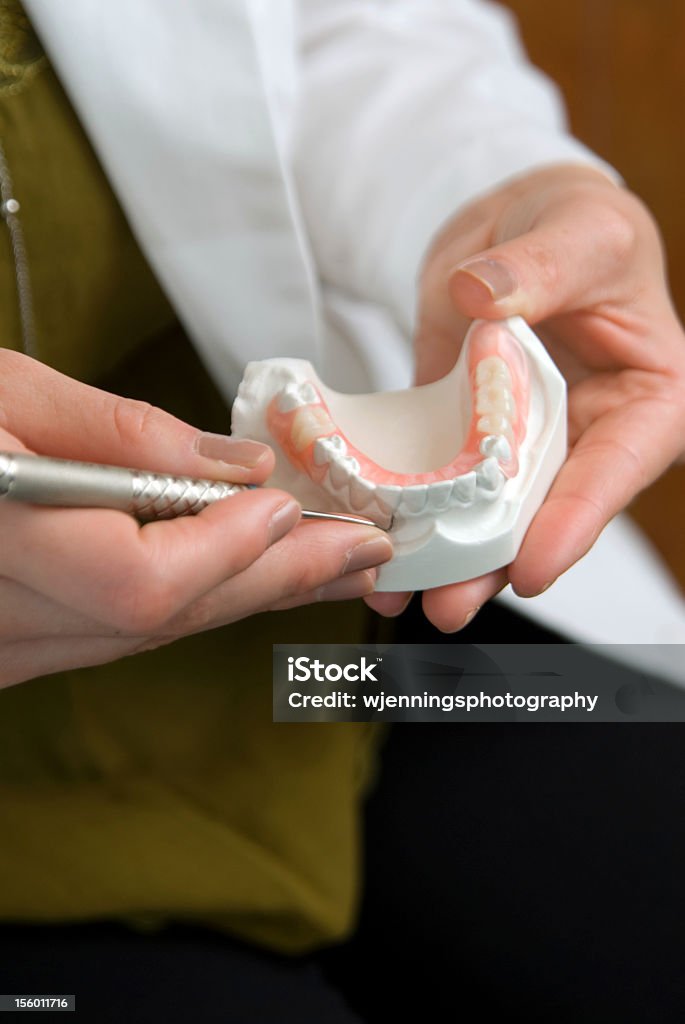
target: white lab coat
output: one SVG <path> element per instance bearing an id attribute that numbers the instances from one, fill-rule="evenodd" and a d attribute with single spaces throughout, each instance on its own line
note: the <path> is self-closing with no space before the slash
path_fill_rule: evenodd
<path id="1" fill-rule="evenodd" d="M 416 270 L 433 233 L 460 205 L 509 176 L 545 162 L 596 159 L 566 133 L 555 89 L 525 62 L 503 9 L 472 0 L 384 0 L 68 0 L 28 0 L 27 7 L 109 174 L 141 244 L 195 342 L 227 395 L 233 392 L 246 360 L 282 354 L 314 359 L 321 376 L 345 390 L 409 385 L 411 337 Z M 380 346 L 375 331 L 340 330 L 340 322 L 356 301 L 373 307 L 388 321 Z"/>
<path id="2" fill-rule="evenodd" d="M 231 397 L 247 360 L 287 354 L 312 360 L 323 379 L 344 391 L 408 386 L 411 373 L 411 339 L 417 273 L 431 236 L 460 206 L 512 176 L 542 165 L 570 161 L 606 166 L 567 133 L 556 89 L 526 61 L 506 10 L 480 0 L 70 0 L 24 0 L 29 13 L 116 190 L 140 244 L 219 386 Z M 653 639 L 649 629 L 631 633 L 607 620 L 597 639 Z M 587 607 L 587 592 L 580 603 L 571 594 L 563 622 L 582 637 L 576 614 Z M 677 599 L 662 593 L 660 624 Z M 679 608 L 678 639 L 685 639 L 685 613 Z"/>

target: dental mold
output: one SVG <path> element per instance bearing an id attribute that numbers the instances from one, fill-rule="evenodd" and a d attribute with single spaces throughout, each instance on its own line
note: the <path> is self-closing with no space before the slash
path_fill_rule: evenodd
<path id="1" fill-rule="evenodd" d="M 308 361 L 282 358 L 247 365 L 232 412 L 232 434 L 269 443 L 276 453 L 276 467 L 267 484 L 287 490 L 310 508 L 363 515 L 389 529 L 395 550 L 393 560 L 379 569 L 377 591 L 421 590 L 474 578 L 511 562 L 566 455 L 566 384 L 537 337 L 520 317 L 502 321 L 475 321 L 469 330 L 456 365 L 444 378 L 431 384 L 399 391 L 360 395 L 339 394 L 322 382 Z"/>

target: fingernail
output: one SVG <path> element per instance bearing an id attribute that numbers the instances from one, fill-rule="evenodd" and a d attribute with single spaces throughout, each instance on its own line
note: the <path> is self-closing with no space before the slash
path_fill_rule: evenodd
<path id="1" fill-rule="evenodd" d="M 481 606 L 477 606 L 471 609 L 467 614 L 462 624 L 461 629 L 465 628 L 475 617 L 480 610 Z"/>
<path id="2" fill-rule="evenodd" d="M 515 292 L 518 285 L 513 273 L 505 264 L 493 259 L 482 258 L 462 263 L 455 269 L 454 273 L 465 274 L 487 290 L 489 299 L 495 302 L 507 298 Z"/>
<path id="3" fill-rule="evenodd" d="M 346 600 L 366 596 L 373 592 L 376 578 L 375 570 L 372 569 L 342 577 L 323 586 L 317 591 L 317 599 L 321 601 Z"/>
<path id="4" fill-rule="evenodd" d="M 556 581 L 552 580 L 544 584 L 540 590 L 539 589 L 539 594 L 541 594 L 548 590 L 552 585 L 552 584 Z"/>
<path id="5" fill-rule="evenodd" d="M 349 551 L 342 572 L 344 574 L 374 567 L 390 560 L 394 551 L 391 542 L 386 538 L 376 535 L 371 539 L 359 544 Z"/>
<path id="6" fill-rule="evenodd" d="M 301 509 L 297 502 L 291 500 L 287 500 L 276 509 L 271 518 L 269 523 L 268 540 L 268 545 L 274 544 L 284 536 L 299 522 L 301 515 Z"/>
<path id="7" fill-rule="evenodd" d="M 409 605 L 413 597 L 413 593 L 409 593 L 404 601 L 398 609 L 394 613 L 393 617 L 397 617 L 405 612 Z"/>
<path id="8" fill-rule="evenodd" d="M 268 446 L 252 440 L 234 438 L 226 435 L 204 432 L 195 439 L 195 450 L 203 457 L 246 468 L 254 468 L 266 457 L 269 451 Z"/>

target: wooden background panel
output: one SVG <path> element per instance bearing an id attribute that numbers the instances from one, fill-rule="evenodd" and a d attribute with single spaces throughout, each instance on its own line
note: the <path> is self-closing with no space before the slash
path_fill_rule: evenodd
<path id="1" fill-rule="evenodd" d="M 562 4 L 543 3 L 539 0 L 509 0 L 506 4 L 517 16 L 521 33 L 532 61 L 551 76 L 563 89 L 574 133 L 620 171 L 630 188 L 644 199 L 660 223 L 665 240 L 673 296 L 682 318 L 685 314 L 685 11 L 683 0 L 570 0 Z M 637 499 L 630 511 L 662 554 L 685 589 L 685 469 L 678 466 Z"/>

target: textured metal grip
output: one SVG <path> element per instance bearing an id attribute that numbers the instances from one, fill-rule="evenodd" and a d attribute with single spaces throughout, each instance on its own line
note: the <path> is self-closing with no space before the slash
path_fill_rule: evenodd
<path id="1" fill-rule="evenodd" d="M 246 490 L 246 486 L 192 478 L 166 476 L 146 472 L 132 471 L 132 495 L 130 511 L 142 519 L 163 519 L 196 514 L 213 502 Z"/>
<path id="2" fill-rule="evenodd" d="M 8 493 L 14 481 L 15 476 L 14 465 L 14 461 L 11 456 L 0 452 L 0 496 Z"/>

